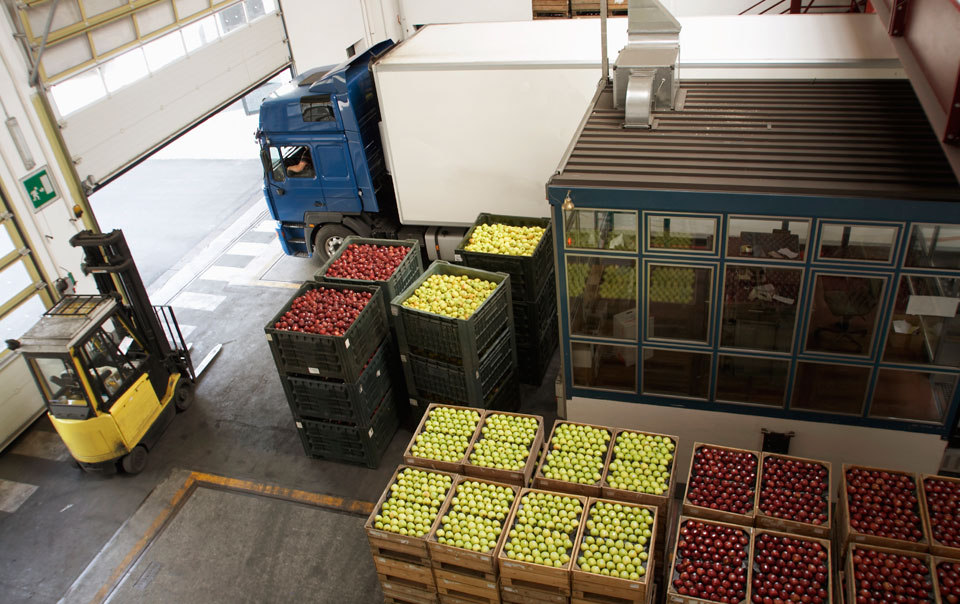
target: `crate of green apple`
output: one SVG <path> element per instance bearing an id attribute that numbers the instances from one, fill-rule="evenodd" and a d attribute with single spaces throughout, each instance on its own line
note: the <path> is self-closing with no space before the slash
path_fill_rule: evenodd
<path id="1" fill-rule="evenodd" d="M 772 604 L 794 602 L 817 604 L 830 604 L 834 597 L 831 545 L 829 540 L 759 529 L 755 529 L 751 558 L 752 574 L 750 594 L 753 604 Z"/>
<path id="2" fill-rule="evenodd" d="M 702 604 L 713 602 L 724 604 L 746 604 L 749 600 L 749 592 L 753 570 L 750 562 L 753 540 L 753 529 L 739 525 L 681 516 L 667 580 L 666 602 L 673 604 Z"/>
<path id="3" fill-rule="evenodd" d="M 571 571 L 571 583 L 572 597 L 578 601 L 603 604 L 613 601 L 632 604 L 646 604 L 655 576 L 655 560 L 654 551 L 657 541 L 658 511 L 656 507 L 604 499 L 591 498 L 588 502 L 584 525 L 581 536 L 573 555 L 574 562 Z"/>
<path id="4" fill-rule="evenodd" d="M 770 453 L 763 453 L 761 460 L 761 473 L 756 518 L 756 527 L 819 538 L 830 538 L 832 525 L 831 503 L 832 495 L 831 464 L 828 462 Z"/>
<path id="5" fill-rule="evenodd" d="M 660 526 L 664 526 L 667 519 L 669 506 L 674 497 L 675 481 L 675 456 L 679 441 L 679 437 L 618 428 L 613 435 L 613 449 L 602 477 L 602 497 L 654 506 L 658 508 Z"/>
<path id="6" fill-rule="evenodd" d="M 946 604 L 960 604 L 960 560 L 937 557 L 933 557 L 935 591 L 940 601 Z"/>
<path id="7" fill-rule="evenodd" d="M 759 452 L 696 442 L 693 448 L 693 454 L 686 484 L 686 490 L 683 502 L 683 514 L 692 516 L 747 526 L 753 526 L 755 517 L 760 456 Z"/>
<path id="8" fill-rule="evenodd" d="M 266 326 L 264 330 L 280 374 L 302 375 L 351 381 L 357 379 L 368 361 L 388 333 L 383 294 L 379 287 L 371 286 L 348 286 L 330 283 L 307 282 L 302 285 L 287 304 Z"/>
<path id="9" fill-rule="evenodd" d="M 351 236 L 346 238 L 338 249 L 315 274 L 315 280 L 350 285 L 377 284 L 385 289 L 385 299 L 388 301 L 408 287 L 423 272 L 420 245 L 417 240 L 398 240 L 367 238 Z"/>
<path id="10" fill-rule="evenodd" d="M 524 487 L 529 484 L 538 461 L 538 454 L 543 448 L 544 435 L 543 420 L 542 416 L 491 410 L 486 410 L 483 415 L 480 430 L 468 453 L 463 469 L 464 473 L 468 476 Z"/>
<path id="11" fill-rule="evenodd" d="M 903 602 L 916 603 L 939 603 L 935 588 L 935 575 L 932 558 L 926 554 L 872 545 L 850 544 L 847 550 L 844 575 L 846 604 L 883 604 Z"/>
<path id="12" fill-rule="evenodd" d="M 557 421 L 554 425 L 545 449 L 545 454 L 534 478 L 534 488 L 564 492 L 589 497 L 601 497 L 601 484 L 603 473 L 609 456 L 611 439 L 615 430 L 609 427 L 563 421 Z"/>
<path id="13" fill-rule="evenodd" d="M 921 475 L 921 500 L 924 519 L 926 523 L 926 532 L 930 540 L 929 552 L 933 555 L 960 560 L 960 479 L 950 477 L 931 475 Z"/>
<path id="14" fill-rule="evenodd" d="M 430 562 L 427 539 L 439 523 L 441 510 L 451 495 L 456 475 L 440 471 L 401 465 L 395 471 L 364 525 L 373 555 L 429 566 Z"/>
<path id="15" fill-rule="evenodd" d="M 476 409 L 450 405 L 430 404 L 403 455 L 404 464 L 436 469 L 456 473 L 462 473 L 465 457 L 476 435 L 482 413 Z"/>
<path id="16" fill-rule="evenodd" d="M 498 558 L 501 583 L 506 587 L 530 589 L 570 597 L 570 570 L 574 545 L 579 542 L 583 526 L 581 521 L 588 498 L 569 494 L 533 489 L 521 489 L 518 503 L 514 508 L 507 523 L 509 531 Z"/>
<path id="17" fill-rule="evenodd" d="M 914 473 L 844 464 L 837 506 L 837 519 L 839 546 L 845 550 L 849 544 L 864 544 L 920 552 L 928 551 L 930 543 L 925 529 L 924 510 L 921 504 L 918 479 Z"/>

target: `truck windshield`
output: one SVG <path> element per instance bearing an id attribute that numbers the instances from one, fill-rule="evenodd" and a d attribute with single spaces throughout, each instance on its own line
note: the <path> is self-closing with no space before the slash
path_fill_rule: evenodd
<path id="1" fill-rule="evenodd" d="M 81 407 L 86 407 L 88 403 L 85 396 L 84 389 L 72 364 L 69 359 L 62 357 L 32 357 L 30 361 L 35 374 L 41 386 L 48 403 Z"/>

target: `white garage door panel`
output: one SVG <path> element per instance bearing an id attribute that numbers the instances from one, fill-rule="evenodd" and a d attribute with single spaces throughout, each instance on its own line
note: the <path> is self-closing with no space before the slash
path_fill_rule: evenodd
<path id="1" fill-rule="evenodd" d="M 0 369 L 0 383 L 4 384 L 3 391 L 0 395 L 0 451 L 4 448 L 44 411 L 44 405 L 35 383 L 23 358 L 18 356 Z"/>
<path id="2" fill-rule="evenodd" d="M 70 115 L 64 122 L 63 135 L 71 155 L 77 163 L 77 170 L 82 179 L 92 176 L 94 182 L 101 182 L 243 91 L 288 64 L 290 58 L 280 15 L 271 15 L 234 32 L 178 61 L 88 107 Z"/>

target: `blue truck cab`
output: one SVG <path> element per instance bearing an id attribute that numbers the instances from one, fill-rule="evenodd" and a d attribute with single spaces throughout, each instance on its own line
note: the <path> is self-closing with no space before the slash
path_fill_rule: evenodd
<path id="1" fill-rule="evenodd" d="M 308 257 L 316 253 L 325 261 L 347 235 L 369 236 L 396 228 L 396 205 L 390 176 L 387 172 L 379 128 L 380 112 L 369 64 L 392 47 L 394 42 L 386 40 L 332 69 L 322 68 L 308 71 L 274 93 L 261 103 L 258 136 L 264 172 L 264 194 L 272 217 L 276 220 L 279 238 L 285 254 Z"/>

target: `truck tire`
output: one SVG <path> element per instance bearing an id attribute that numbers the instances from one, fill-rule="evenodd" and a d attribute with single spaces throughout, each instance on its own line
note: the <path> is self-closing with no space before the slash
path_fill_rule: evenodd
<path id="1" fill-rule="evenodd" d="M 326 262 L 336 251 L 345 238 L 356 233 L 341 224 L 328 224 L 321 227 L 316 233 L 314 239 L 314 256 L 322 263 Z"/>

